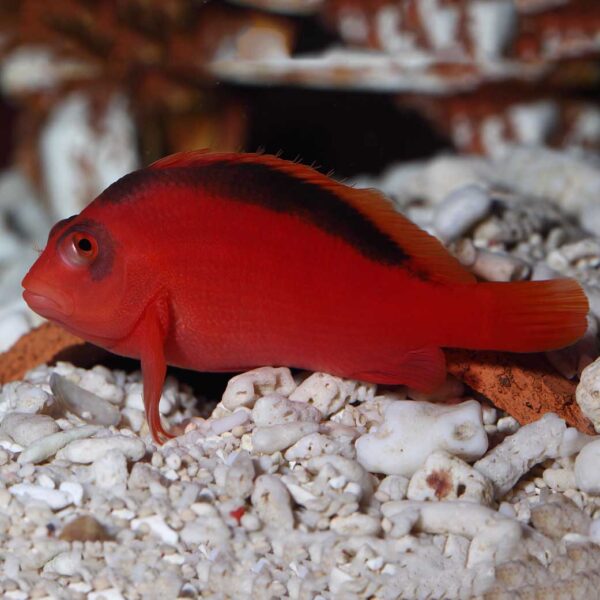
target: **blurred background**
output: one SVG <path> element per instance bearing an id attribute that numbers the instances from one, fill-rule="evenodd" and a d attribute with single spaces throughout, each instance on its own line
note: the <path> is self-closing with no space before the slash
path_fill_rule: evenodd
<path id="1" fill-rule="evenodd" d="M 503 158 L 516 146 L 559 148 L 571 155 L 597 156 L 600 145 L 600 0 L 239 0 L 235 1 L 165 0 L 1 0 L 0 9 L 0 351 L 7 348 L 36 322 L 20 300 L 20 282 L 55 221 L 79 211 L 115 179 L 164 155 L 178 151 L 201 148 L 225 151 L 264 151 L 318 166 L 337 177 L 377 184 L 376 176 L 397 163 L 405 164 L 446 153 Z"/>

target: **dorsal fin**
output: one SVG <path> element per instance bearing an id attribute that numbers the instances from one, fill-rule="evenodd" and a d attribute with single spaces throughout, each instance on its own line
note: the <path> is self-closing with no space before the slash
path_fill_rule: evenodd
<path id="1" fill-rule="evenodd" d="M 308 166 L 288 161 L 274 156 L 251 153 L 210 153 L 207 149 L 177 153 L 166 157 L 151 164 L 149 168 L 160 169 L 204 166 L 217 163 L 259 164 L 286 174 L 292 177 L 326 189 L 358 211 L 391 239 L 410 256 L 411 263 L 415 269 L 426 273 L 429 280 L 444 283 L 472 283 L 476 281 L 475 277 L 449 253 L 439 240 L 421 229 L 397 211 L 389 200 L 380 192 L 374 189 L 358 189 L 347 186 L 332 179 Z"/>

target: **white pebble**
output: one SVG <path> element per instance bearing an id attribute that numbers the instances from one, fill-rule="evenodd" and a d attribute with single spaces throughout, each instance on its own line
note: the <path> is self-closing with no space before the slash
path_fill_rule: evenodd
<path id="1" fill-rule="evenodd" d="M 87 600 L 125 600 L 124 596 L 121 593 L 117 588 L 109 588 L 98 591 L 90 592 L 87 596 Z"/>
<path id="2" fill-rule="evenodd" d="M 408 476 L 412 476 L 430 454 L 436 450 L 441 449 L 467 460 L 478 458 L 487 450 L 487 436 L 482 423 L 481 406 L 476 400 L 470 400 L 460 404 L 451 406 L 413 401 L 394 401 L 386 408 L 384 421 L 381 425 L 373 427 L 356 441 L 357 459 L 369 472 Z"/>
<path id="3" fill-rule="evenodd" d="M 143 457 L 146 451 L 146 447 L 144 443 L 141 439 L 122 435 L 115 435 L 110 437 L 98 438 L 93 438 L 73 441 L 63 448 L 57 454 L 57 458 L 68 460 L 75 463 L 87 464 L 93 462 L 104 455 L 109 451 L 113 449 L 119 450 L 126 456 L 128 460 L 137 461 Z"/>
<path id="4" fill-rule="evenodd" d="M 16 389 L 16 400 L 12 408 L 17 412 L 37 413 L 41 411 L 43 408 L 52 403 L 52 397 L 38 386 L 32 385 L 26 382 L 18 383 Z"/>
<path id="5" fill-rule="evenodd" d="M 362 402 L 373 399 L 377 385 L 358 381 L 345 379 L 324 373 L 317 372 L 312 374 L 306 379 L 289 395 L 289 399 L 295 402 L 302 402 L 310 404 L 320 411 L 323 415 L 328 416 L 340 410 L 345 404 L 357 401 Z"/>
<path id="6" fill-rule="evenodd" d="M 240 451 L 233 462 L 226 471 L 224 486 L 226 493 L 233 498 L 240 498 L 245 499 L 252 493 L 255 470 L 253 462 L 249 454 L 244 451 Z"/>
<path id="7" fill-rule="evenodd" d="M 332 519 L 330 526 L 333 531 L 342 535 L 353 536 L 374 536 L 378 534 L 381 528 L 380 520 L 370 515 L 355 512 L 347 516 L 339 516 Z"/>
<path id="8" fill-rule="evenodd" d="M 576 487 L 575 473 L 569 469 L 553 469 L 549 468 L 544 470 L 543 477 L 544 482 L 552 489 L 556 491 L 563 492 Z"/>
<path id="9" fill-rule="evenodd" d="M 31 463 L 35 464 L 43 461 L 52 456 L 62 448 L 74 440 L 78 440 L 89 437 L 101 430 L 99 426 L 89 426 L 78 427 L 63 431 L 57 432 L 39 439 L 32 443 L 19 457 L 18 462 L 22 464 L 27 463 Z"/>
<path id="10" fill-rule="evenodd" d="M 65 576 L 72 576 L 78 574 L 82 571 L 82 559 L 80 551 L 74 551 L 63 552 L 51 559 L 44 567 L 43 571 L 56 573 Z"/>
<path id="11" fill-rule="evenodd" d="M 566 427 L 565 422 L 553 413 L 547 413 L 539 420 L 522 427 L 514 434 L 506 438 L 483 458 L 475 463 L 474 467 L 493 482 L 496 498 L 501 497 L 511 489 L 519 479 L 535 465 L 549 458 L 557 458 Z"/>
<path id="12" fill-rule="evenodd" d="M 256 480 L 254 489 L 251 499 L 253 505 L 259 517 L 266 526 L 272 527 L 277 530 L 292 530 L 294 526 L 294 520 L 289 492 L 279 477 L 266 474 L 259 476 Z"/>
<path id="13" fill-rule="evenodd" d="M 190 547 L 204 545 L 214 548 L 218 548 L 226 545 L 231 537 L 231 533 L 228 527 L 214 507 L 210 505 L 205 505 L 210 507 L 194 521 L 188 522 L 181 531 L 181 540 Z"/>
<path id="14" fill-rule="evenodd" d="M 600 495 L 600 438 L 584 446 L 577 457 L 575 463 L 575 477 L 577 488 L 591 495 Z"/>
<path id="15" fill-rule="evenodd" d="M 26 448 L 33 442 L 43 437 L 57 432 L 59 428 L 55 421 L 52 417 L 46 415 L 17 412 L 11 412 L 4 417 L 0 426 L 0 432 L 10 436 L 17 443 Z"/>
<path id="16" fill-rule="evenodd" d="M 73 499 L 70 494 L 64 491 L 52 489 L 32 484 L 22 483 L 13 485 L 9 489 L 10 493 L 24 500 L 29 499 L 46 503 L 52 510 L 59 510 L 67 506 L 72 503 Z"/>
<path id="17" fill-rule="evenodd" d="M 409 483 L 409 479 L 405 477 L 397 475 L 389 475 L 381 481 L 377 489 L 375 496 L 379 501 L 384 502 L 392 500 L 400 500 L 405 499 Z"/>
<path id="18" fill-rule="evenodd" d="M 322 415 L 320 411 L 313 406 L 302 402 L 294 402 L 279 394 L 272 393 L 262 397 L 257 400 L 252 410 L 252 419 L 258 427 L 301 421 L 319 423 L 322 419 Z"/>
<path id="19" fill-rule="evenodd" d="M 68 379 L 55 372 L 50 376 L 50 386 L 55 397 L 60 404 L 67 410 L 73 413 L 90 424 L 106 426 L 117 425 L 122 417 L 119 408 L 107 400 L 77 385 Z"/>
<path id="20" fill-rule="evenodd" d="M 277 392 L 287 397 L 295 389 L 296 385 L 289 369 L 282 367 L 277 368 L 271 367 L 262 367 L 238 375 L 229 380 L 221 401 L 225 408 L 232 410 L 242 406 L 252 407 L 257 399 L 269 393 Z"/>
<path id="21" fill-rule="evenodd" d="M 465 233 L 474 225 L 488 214 L 492 204 L 491 198 L 487 190 L 476 184 L 471 184 L 454 190 L 441 201 L 436 208 L 433 225 L 437 235 L 446 242 L 452 241 Z"/>
<path id="22" fill-rule="evenodd" d="M 333 467 L 336 473 L 344 476 L 347 481 L 358 484 L 360 492 L 357 497 L 367 499 L 371 497 L 373 493 L 373 485 L 369 474 L 359 462 L 339 455 L 322 455 L 310 459 L 306 465 L 307 470 L 317 474 L 322 472 L 327 467 Z"/>
<path id="23" fill-rule="evenodd" d="M 429 456 L 422 467 L 412 476 L 407 492 L 407 498 L 411 500 L 452 500 L 471 501 L 486 505 L 491 503 L 493 496 L 493 486 L 487 478 L 460 459 L 451 455 L 444 451 L 436 451 Z"/>
<path id="24" fill-rule="evenodd" d="M 83 498 L 84 492 L 83 486 L 79 482 L 73 481 L 64 481 L 59 485 L 59 490 L 69 495 L 73 504 L 80 506 Z"/>
<path id="25" fill-rule="evenodd" d="M 492 562 L 498 564 L 510 559 L 515 559 L 522 536 L 521 526 L 518 522 L 488 508 L 469 502 L 434 502 L 396 501 L 382 504 L 383 515 L 388 519 L 407 510 L 417 509 L 420 515 L 414 525 L 420 531 L 436 534 L 452 534 L 464 536 L 472 540 L 470 545 L 467 566 L 471 567 L 479 563 Z"/>
<path id="26" fill-rule="evenodd" d="M 254 452 L 270 454 L 290 447 L 303 437 L 318 431 L 319 425 L 313 422 L 300 422 L 299 421 L 264 427 L 258 427 L 253 431 L 252 438 Z"/>
<path id="27" fill-rule="evenodd" d="M 131 520 L 131 526 L 132 530 L 136 531 L 145 524 L 149 527 L 153 534 L 157 536 L 165 543 L 171 545 L 176 545 L 179 539 L 179 536 L 177 532 L 167 525 L 163 517 L 159 515 L 153 515 L 146 517 L 138 518 Z"/>
<path id="28" fill-rule="evenodd" d="M 478 249 L 474 263 L 471 267 L 472 272 L 479 277 L 488 281 L 502 282 L 519 281 L 525 279 L 530 271 L 529 265 L 521 259 L 512 255 L 499 252 L 494 252 L 483 249 Z"/>
<path id="29" fill-rule="evenodd" d="M 588 534 L 591 540 L 597 544 L 600 544 L 600 519 L 594 519 L 590 525 Z"/>
<path id="30" fill-rule="evenodd" d="M 206 424 L 209 428 L 208 433 L 214 435 L 220 435 L 246 423 L 250 420 L 250 413 L 245 409 L 240 409 L 229 415 L 226 415 L 220 418 L 212 418 L 206 421 Z"/>
<path id="31" fill-rule="evenodd" d="M 120 450 L 113 448 L 93 461 L 91 468 L 95 483 L 101 488 L 106 489 L 124 490 L 128 476 L 126 455 Z"/>
<path id="32" fill-rule="evenodd" d="M 580 381 L 576 389 L 576 401 L 584 415 L 592 422 L 597 432 L 600 432 L 600 359 L 597 359 L 583 370 Z"/>
<path id="33" fill-rule="evenodd" d="M 297 461 L 307 459 L 324 454 L 342 454 L 344 449 L 348 446 L 352 447 L 349 443 L 345 444 L 343 440 L 335 439 L 321 433 L 313 433 L 303 437 L 299 440 L 286 451 L 284 457 L 289 461 Z"/>

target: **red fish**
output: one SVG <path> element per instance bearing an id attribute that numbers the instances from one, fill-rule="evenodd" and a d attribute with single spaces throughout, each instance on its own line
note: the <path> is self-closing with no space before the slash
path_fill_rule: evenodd
<path id="1" fill-rule="evenodd" d="M 267 155 L 194 152 L 169 156 L 114 183 L 77 215 L 59 222 L 50 230 L 47 246 L 23 281 L 25 299 L 33 310 L 89 341 L 118 354 L 141 359 L 145 405 L 150 432 L 158 443 L 170 436 L 161 425 L 158 407 L 167 364 L 203 371 L 238 371 L 262 365 L 288 365 L 376 383 L 403 384 L 425 391 L 434 389 L 445 379 L 444 347 L 530 352 L 560 348 L 576 341 L 586 330 L 587 299 L 575 280 L 481 284 L 434 238 L 400 215 L 378 191 L 349 188 L 310 168 Z"/>

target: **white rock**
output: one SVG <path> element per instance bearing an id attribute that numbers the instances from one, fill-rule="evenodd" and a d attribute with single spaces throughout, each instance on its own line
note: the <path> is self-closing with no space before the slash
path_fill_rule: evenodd
<path id="1" fill-rule="evenodd" d="M 59 490 L 67 494 L 71 497 L 72 503 L 78 506 L 80 506 L 83 498 L 84 492 L 83 486 L 79 482 L 75 481 L 62 481 L 59 487 Z"/>
<path id="2" fill-rule="evenodd" d="M 47 504 L 52 510 L 59 510 L 67 506 L 72 503 L 72 499 L 71 495 L 64 491 L 54 489 L 50 489 L 42 486 L 32 484 L 22 483 L 13 485 L 9 489 L 10 493 L 24 500 L 30 499 L 36 501 L 41 501 Z"/>
<path id="3" fill-rule="evenodd" d="M 299 440 L 286 451 L 284 455 L 287 461 L 297 461 L 307 459 L 324 454 L 343 454 L 344 450 L 351 444 L 345 444 L 343 440 L 335 439 L 320 433 L 313 433 L 303 437 Z"/>
<path id="4" fill-rule="evenodd" d="M 161 515 L 154 515 L 146 517 L 138 518 L 131 520 L 131 526 L 132 530 L 136 531 L 145 524 L 149 527 L 151 531 L 165 543 L 171 545 L 176 545 L 179 539 L 179 535 L 177 532 L 167 525 L 164 519 Z"/>
<path id="5" fill-rule="evenodd" d="M 84 426 L 74 428 L 49 435 L 39 439 L 32 443 L 19 457 L 18 462 L 22 464 L 29 463 L 39 463 L 54 455 L 59 450 L 74 440 L 78 440 L 90 437 L 102 429 L 97 426 Z"/>
<path id="6" fill-rule="evenodd" d="M 510 254 L 499 252 L 494 252 L 483 249 L 478 249 L 476 255 L 474 263 L 470 267 L 471 271 L 479 277 L 488 281 L 504 282 L 524 280 L 530 272 L 530 266 L 523 260 Z"/>
<path id="7" fill-rule="evenodd" d="M 98 591 L 90 592 L 87 596 L 87 600 L 125 600 L 124 596 L 121 593 L 117 588 L 109 588 Z"/>
<path id="8" fill-rule="evenodd" d="M 563 438 L 559 447 L 559 457 L 568 457 L 576 454 L 587 444 L 599 438 L 598 437 L 585 434 L 572 427 L 568 427 L 563 434 Z"/>
<path id="9" fill-rule="evenodd" d="M 50 386 L 54 395 L 58 402 L 68 410 L 90 424 L 106 426 L 117 425 L 122 417 L 119 408 L 107 400 L 77 385 L 54 371 L 50 378 Z"/>
<path id="10" fill-rule="evenodd" d="M 72 576 L 78 574 L 82 571 L 82 561 L 81 552 L 74 550 L 73 551 L 63 552 L 56 556 L 45 565 L 43 571 L 46 572 L 50 572 L 65 576 Z"/>
<path id="11" fill-rule="evenodd" d="M 558 456 L 566 427 L 565 422 L 553 413 L 547 413 L 539 420 L 522 427 L 514 434 L 506 438 L 483 458 L 474 464 L 474 467 L 492 481 L 497 499 L 501 497 L 511 489 L 517 481 L 535 465 L 549 458 L 554 458 Z"/>
<path id="12" fill-rule="evenodd" d="M 391 538 L 402 538 L 410 533 L 417 522 L 418 522 L 420 515 L 418 508 L 407 508 L 395 514 L 391 514 L 386 517 L 384 521 L 386 525 L 386 530 Z"/>
<path id="13" fill-rule="evenodd" d="M 354 581 L 354 579 L 351 575 L 337 567 L 334 567 L 329 574 L 329 588 L 334 597 L 343 597 L 348 594 L 344 586 L 348 583 Z"/>
<path id="14" fill-rule="evenodd" d="M 460 459 L 451 455 L 444 451 L 436 451 L 429 456 L 422 467 L 412 476 L 407 492 L 407 498 L 411 500 L 452 500 L 471 501 L 486 505 L 491 503 L 493 496 L 493 487 L 490 481 L 479 472 Z"/>
<path id="15" fill-rule="evenodd" d="M 24 447 L 28 447 L 33 442 L 43 437 L 57 432 L 59 428 L 54 419 L 49 416 L 37 414 L 17 412 L 13 412 L 7 414 L 2 420 L 0 427 L 0 432 L 8 435 L 17 443 Z"/>
<path id="16" fill-rule="evenodd" d="M 247 409 L 239 409 L 228 415 L 226 415 L 220 418 L 212 418 L 207 420 L 206 424 L 208 428 L 207 434 L 220 435 L 225 432 L 231 431 L 235 428 L 244 424 L 250 420 L 251 416 Z"/>
<path id="17" fill-rule="evenodd" d="M 441 449 L 467 460 L 479 458 L 487 448 L 487 436 L 482 423 L 481 406 L 476 400 L 470 400 L 460 404 L 451 406 L 412 401 L 397 401 L 390 404 L 385 410 L 385 421 L 379 426 L 371 428 L 368 434 L 363 435 L 356 441 L 357 459 L 369 472 L 412 476 L 432 452 Z"/>
<path id="18" fill-rule="evenodd" d="M 590 525 L 589 532 L 588 534 L 591 540 L 595 542 L 596 544 L 600 544 L 600 519 L 594 519 Z"/>
<path id="19" fill-rule="evenodd" d="M 580 381 L 576 389 L 576 401 L 584 415 L 591 421 L 594 426 L 596 431 L 600 433 L 600 359 L 597 359 L 583 370 Z"/>
<path id="20" fill-rule="evenodd" d="M 294 520 L 289 492 L 278 476 L 264 474 L 260 476 L 256 479 L 254 490 L 252 494 L 251 501 L 259 517 L 265 525 L 281 531 L 293 530 L 294 524 Z"/>
<path id="21" fill-rule="evenodd" d="M 124 490 L 128 478 L 127 461 L 125 454 L 121 450 L 113 448 L 97 458 L 92 464 L 91 469 L 96 485 L 104 489 Z"/>
<path id="22" fill-rule="evenodd" d="M 227 494 L 231 497 L 245 499 L 252 493 L 255 470 L 253 462 L 249 454 L 244 451 L 240 451 L 235 458 L 233 462 L 227 470 L 225 478 L 225 483 L 224 487 Z"/>
<path id="23" fill-rule="evenodd" d="M 289 369 L 282 367 L 262 367 L 238 375 L 229 380 L 221 402 L 227 409 L 232 410 L 242 406 L 252 407 L 257 399 L 269 393 L 277 392 L 287 397 L 295 389 L 296 385 Z"/>
<path id="24" fill-rule="evenodd" d="M 434 228 L 439 237 L 446 242 L 452 241 L 464 234 L 474 225 L 488 214 L 492 204 L 492 200 L 487 190 L 476 184 L 472 184 L 454 190 L 437 205 L 434 220 Z"/>
<path id="25" fill-rule="evenodd" d="M 363 402 L 374 397 L 376 385 L 368 383 L 344 379 L 327 374 L 318 372 L 312 374 L 306 379 L 289 395 L 289 399 L 295 402 L 304 402 L 312 405 L 324 415 L 328 416 L 340 410 L 345 404 L 356 401 Z"/>
<path id="26" fill-rule="evenodd" d="M 306 464 L 306 468 L 313 473 L 320 473 L 326 466 L 333 467 L 337 473 L 341 475 L 348 481 L 358 484 L 360 492 L 358 498 L 369 499 L 373 493 L 373 485 L 369 473 L 355 460 L 350 459 L 337 455 L 322 455 L 310 459 Z"/>
<path id="27" fill-rule="evenodd" d="M 252 441 L 254 452 L 270 454 L 274 452 L 288 448 L 294 444 L 303 437 L 309 434 L 317 432 L 319 428 L 319 424 L 312 422 L 298 422 L 282 423 L 284 424 L 255 428 L 252 435 Z"/>
<path id="28" fill-rule="evenodd" d="M 401 500 L 405 498 L 408 489 L 409 479 L 405 477 L 397 475 L 391 475 L 384 478 L 380 483 L 377 489 L 375 496 L 380 502 L 386 502 L 392 500 Z"/>
<path id="29" fill-rule="evenodd" d="M 545 469 L 542 476 L 545 483 L 553 490 L 564 492 L 570 489 L 576 489 L 576 484 L 575 473 L 570 469 L 556 469 L 548 468 L 550 469 Z"/>
<path id="30" fill-rule="evenodd" d="M 38 386 L 25 382 L 11 382 L 4 385 L 0 393 L 0 413 L 16 412 L 31 413 L 38 413 L 48 405 L 52 403 L 52 397 Z"/>
<path id="31" fill-rule="evenodd" d="M 578 488 L 586 493 L 594 495 L 600 495 L 600 438 L 584 446 L 577 457 L 575 463 L 575 479 Z"/>
<path id="32" fill-rule="evenodd" d="M 419 517 L 415 524 L 416 529 L 427 533 L 460 535 L 471 539 L 467 567 L 482 563 L 489 562 L 498 564 L 507 560 L 518 558 L 518 550 L 522 535 L 521 526 L 518 522 L 488 508 L 469 502 L 420 502 L 407 500 L 389 502 L 382 505 L 383 515 L 389 519 L 408 510 L 418 509 Z"/>
<path id="33" fill-rule="evenodd" d="M 257 400 L 252 410 L 252 419 L 257 426 L 267 426 L 299 421 L 312 422 L 319 423 L 322 419 L 322 415 L 320 411 L 313 406 L 303 402 L 294 402 L 279 394 L 272 393 L 264 396 Z"/>
<path id="34" fill-rule="evenodd" d="M 231 536 L 230 530 L 226 524 L 215 509 L 213 514 L 201 516 L 194 521 L 186 523 L 180 533 L 182 541 L 189 546 L 198 546 L 203 545 L 215 548 L 221 547 L 227 544 Z"/>
<path id="35" fill-rule="evenodd" d="M 332 519 L 330 526 L 333 531 L 342 535 L 355 536 L 376 536 L 379 532 L 381 528 L 380 520 L 370 515 L 355 512 L 347 516 L 339 516 Z"/>
<path id="36" fill-rule="evenodd" d="M 70 462 L 85 464 L 91 463 L 104 455 L 109 451 L 113 449 L 119 450 L 126 456 L 128 460 L 137 461 L 143 457 L 146 451 L 145 444 L 141 439 L 122 435 L 115 435 L 110 437 L 98 438 L 82 439 L 71 442 L 57 453 L 57 458 L 72 461 Z"/>
<path id="37" fill-rule="evenodd" d="M 130 429 L 135 432 L 139 433 L 146 422 L 144 411 L 129 407 L 126 407 L 121 410 L 122 415 L 126 420 L 125 422 Z"/>

